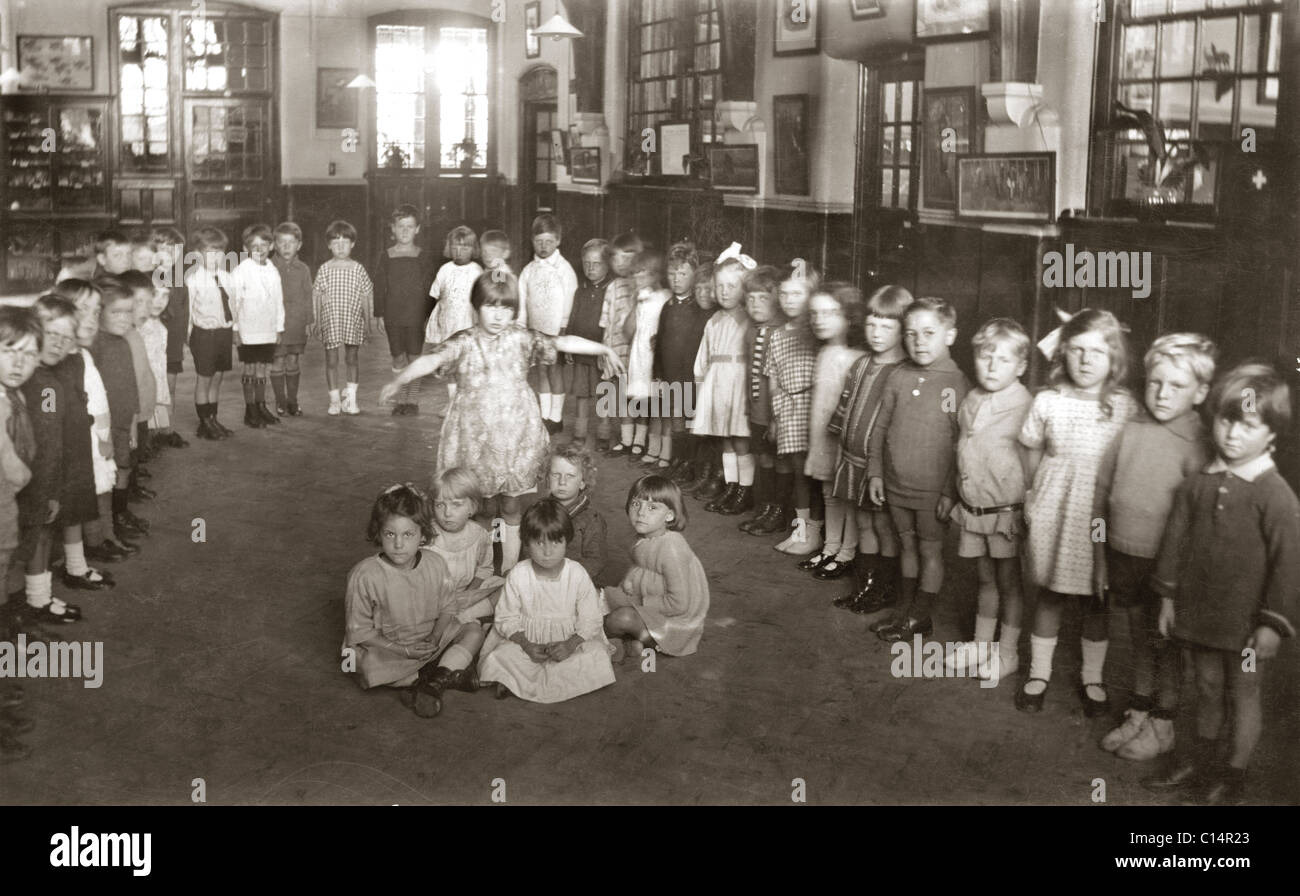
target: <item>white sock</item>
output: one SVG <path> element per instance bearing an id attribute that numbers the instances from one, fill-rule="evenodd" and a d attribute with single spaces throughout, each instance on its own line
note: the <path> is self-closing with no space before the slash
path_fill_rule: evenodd
<path id="1" fill-rule="evenodd" d="M 34 576 L 25 574 L 25 585 L 26 599 L 29 606 L 36 608 L 42 608 L 52 603 L 52 573 L 48 571 Z"/>
<path id="2" fill-rule="evenodd" d="M 750 453 L 737 455 L 736 459 L 739 485 L 744 486 L 752 486 L 754 482 L 755 464 L 754 454 Z"/>
<path id="3" fill-rule="evenodd" d="M 630 423 L 620 424 L 620 441 L 626 448 L 632 445 L 634 437 L 634 425 Z"/>
<path id="4" fill-rule="evenodd" d="M 995 617 L 988 617 L 977 615 L 975 625 L 974 641 L 981 643 L 987 643 L 992 641 L 996 632 L 997 620 Z"/>
<path id="5" fill-rule="evenodd" d="M 1031 634 L 1030 640 L 1031 654 L 1029 677 L 1050 681 L 1052 670 L 1052 660 L 1057 641 L 1057 637 L 1045 638 Z"/>
<path id="6" fill-rule="evenodd" d="M 346 386 L 346 394 L 349 400 L 355 403 L 357 398 L 358 383 L 352 382 L 348 382 Z"/>
<path id="7" fill-rule="evenodd" d="M 648 424 L 634 424 L 634 432 L 632 444 L 644 447 L 646 445 L 648 433 Z"/>
<path id="8" fill-rule="evenodd" d="M 84 542 L 78 541 L 74 543 L 64 543 L 64 550 L 67 573 L 74 576 L 84 576 L 90 571 L 84 555 Z"/>
<path id="9" fill-rule="evenodd" d="M 520 526 L 503 523 L 501 528 L 502 536 L 502 570 L 503 575 L 517 564 L 521 549 Z"/>
<path id="10" fill-rule="evenodd" d="M 661 436 L 661 444 L 658 456 L 663 460 L 672 460 L 673 440 L 671 433 L 667 433 Z"/>
<path id="11" fill-rule="evenodd" d="M 565 394 L 552 394 L 552 415 L 551 419 L 555 422 L 562 422 L 563 409 L 565 398 Z"/>
<path id="12" fill-rule="evenodd" d="M 438 661 L 439 665 L 453 671 L 457 671 L 468 668 L 473 660 L 473 654 L 466 648 L 458 644 L 451 644 L 443 653 Z"/>
<path id="13" fill-rule="evenodd" d="M 329 392 L 329 397 L 331 405 L 338 405 L 341 401 L 340 389 L 331 389 Z"/>
<path id="14" fill-rule="evenodd" d="M 1081 680 L 1086 685 L 1099 685 L 1103 682 L 1102 674 L 1108 647 L 1108 640 L 1096 641 L 1081 638 L 1082 666 Z"/>
<path id="15" fill-rule="evenodd" d="M 1011 626 L 1004 623 L 1001 627 L 999 639 L 999 653 L 1002 658 L 1014 657 L 1018 659 L 1018 644 L 1021 633 L 1021 628 L 1017 626 Z"/>
<path id="16" fill-rule="evenodd" d="M 722 454 L 722 464 L 724 476 L 725 483 L 734 483 L 738 482 L 738 460 L 737 456 L 734 452 L 724 451 Z"/>
<path id="17" fill-rule="evenodd" d="M 550 421 L 552 412 L 552 395 L 548 392 L 538 393 L 539 408 L 543 419 Z"/>
<path id="18" fill-rule="evenodd" d="M 447 387 L 449 403 L 455 400 L 457 392 L 457 387 L 455 383 L 447 383 Z"/>
<path id="19" fill-rule="evenodd" d="M 648 444 L 647 455 L 655 457 L 658 457 L 661 446 L 662 439 L 660 435 L 656 434 L 651 434 L 648 438 Z"/>

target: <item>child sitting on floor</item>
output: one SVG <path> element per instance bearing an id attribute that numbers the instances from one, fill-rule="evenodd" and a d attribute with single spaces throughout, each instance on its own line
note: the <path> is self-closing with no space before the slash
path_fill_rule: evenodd
<path id="1" fill-rule="evenodd" d="M 454 617 L 455 595 L 448 567 L 436 553 L 420 550 L 434 535 L 427 500 L 423 493 L 411 485 L 390 486 L 374 501 L 366 538 L 381 551 L 357 563 L 350 572 L 345 599 L 346 633 L 344 642 L 345 670 L 351 657 L 363 689 L 382 685 L 403 689 L 402 702 L 423 717 L 432 718 L 441 712 L 443 693 L 448 686 L 471 692 L 478 687 L 473 675 L 473 660 L 484 639 L 477 623 L 459 623 Z"/>
<path id="2" fill-rule="evenodd" d="M 448 567 L 454 590 L 458 593 L 459 618 L 467 622 L 492 614 L 503 580 L 494 574 L 493 543 L 490 533 L 472 517 L 482 508 L 483 498 L 478 482 L 470 471 L 462 467 L 452 467 L 435 476 L 432 483 L 433 540 L 427 549 L 441 557 Z"/>
<path id="3" fill-rule="evenodd" d="M 511 694 L 539 703 L 557 703 L 610 685 L 616 680 L 602 633 L 597 591 L 583 567 L 564 556 L 574 533 L 570 518 L 558 501 L 546 499 L 530 507 L 521 520 L 521 537 L 528 550 L 528 560 L 518 563 L 510 572 L 497 608 L 494 628 L 479 665 L 479 677 L 484 682 L 496 682 L 498 699 Z"/>
<path id="4" fill-rule="evenodd" d="M 605 618 L 605 633 L 615 641 L 614 660 L 637 659 L 646 645 L 673 656 L 687 656 L 696 652 L 710 604 L 708 581 L 702 566 L 681 534 L 686 524 L 686 512 L 679 487 L 663 476 L 653 474 L 640 478 L 629 490 L 626 506 L 629 519 L 639 538 L 632 551 L 633 565 L 618 588 L 605 588 L 605 597 L 612 610 Z"/>

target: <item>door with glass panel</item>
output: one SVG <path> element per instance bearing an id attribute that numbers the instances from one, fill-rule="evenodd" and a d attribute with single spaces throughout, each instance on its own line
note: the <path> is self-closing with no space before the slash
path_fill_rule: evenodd
<path id="1" fill-rule="evenodd" d="M 274 105 L 275 17 L 250 8 L 209 0 L 202 6 L 183 1 L 111 10 L 111 48 L 118 135 L 114 153 L 113 214 L 123 226 L 173 225 L 187 232 L 205 224 L 220 227 L 236 247 L 241 229 L 251 222 L 275 218 L 278 179 Z"/>

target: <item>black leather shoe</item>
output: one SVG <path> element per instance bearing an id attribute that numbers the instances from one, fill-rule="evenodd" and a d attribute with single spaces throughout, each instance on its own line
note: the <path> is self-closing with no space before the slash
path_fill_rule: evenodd
<path id="1" fill-rule="evenodd" d="M 271 411 L 265 402 L 257 402 L 255 410 L 265 424 L 270 425 L 276 425 L 280 423 L 280 419 Z"/>
<path id="2" fill-rule="evenodd" d="M 1079 688 L 1079 696 L 1084 708 L 1085 716 L 1089 718 L 1094 718 L 1109 713 L 1110 707 L 1108 697 L 1100 701 L 1092 699 L 1088 693 L 1088 685 L 1081 684 Z M 1093 682 L 1092 687 L 1100 687 L 1104 691 L 1106 686 Z"/>
<path id="3" fill-rule="evenodd" d="M 834 561 L 834 555 L 818 552 L 796 564 L 797 568 L 806 571 L 812 571 L 817 569 L 824 565 Z"/>
<path id="4" fill-rule="evenodd" d="M 726 491 L 728 487 L 720 468 L 711 473 L 709 478 L 694 491 L 694 496 L 702 501 L 711 502 L 721 497 Z"/>
<path id="5" fill-rule="evenodd" d="M 219 422 L 215 416 L 209 416 L 209 421 L 210 427 L 222 438 L 227 438 L 233 435 L 232 431 Z"/>
<path id="6" fill-rule="evenodd" d="M 849 608 L 856 614 L 866 615 L 878 612 L 892 605 L 896 596 L 894 589 L 891 585 L 877 578 L 872 580 L 860 594 L 859 599 Z"/>
<path id="7" fill-rule="evenodd" d="M 469 667 L 465 669 L 456 671 L 449 682 L 449 686 L 455 689 L 468 693 L 476 693 L 480 686 L 475 667 L 475 664 L 471 663 Z"/>
<path id="8" fill-rule="evenodd" d="M 112 540 L 106 540 L 100 545 L 94 545 L 86 544 L 84 550 L 86 559 L 98 563 L 113 563 L 125 559 L 130 553 Z"/>
<path id="9" fill-rule="evenodd" d="M 749 519 L 742 522 L 738 526 L 739 530 L 748 534 L 753 534 L 754 528 L 770 517 L 775 511 L 780 510 L 775 505 L 765 502 L 759 506 L 757 513 Z"/>
<path id="10" fill-rule="evenodd" d="M 64 613 L 56 613 L 51 608 L 51 603 L 41 608 L 27 607 L 25 611 L 25 619 L 41 624 L 69 624 L 82 620 L 82 613 L 79 607 L 73 604 L 64 604 Z"/>
<path id="11" fill-rule="evenodd" d="M 894 625 L 879 629 L 876 634 L 879 639 L 888 643 L 903 641 L 911 641 L 915 635 L 928 636 L 932 634 L 933 626 L 932 620 L 928 617 L 920 620 L 916 620 L 909 617 L 898 622 Z"/>
<path id="12" fill-rule="evenodd" d="M 246 406 L 246 410 L 244 418 L 244 423 L 247 427 L 254 428 L 263 428 L 266 424 L 262 419 L 255 406 L 251 404 Z"/>
<path id="13" fill-rule="evenodd" d="M 65 570 L 61 577 L 64 586 L 73 589 L 95 591 L 115 588 L 115 582 L 102 576 L 98 579 L 92 579 L 89 572 L 79 576 L 70 574 Z"/>
<path id="14" fill-rule="evenodd" d="M 1141 780 L 1141 785 L 1148 790 L 1159 793 L 1172 792 L 1192 787 L 1200 783 L 1203 776 L 1200 766 L 1194 761 L 1188 758 L 1175 760 L 1166 771 L 1158 775 Z"/>
<path id="15" fill-rule="evenodd" d="M 753 490 L 752 486 L 737 485 L 729 501 L 724 499 L 723 506 L 717 511 L 724 515 L 735 516 L 753 509 Z"/>
<path id="16" fill-rule="evenodd" d="M 723 493 L 705 505 L 704 510 L 708 512 L 717 513 L 722 513 L 730 501 L 734 500 L 735 494 L 740 487 L 738 483 L 727 483 Z"/>
<path id="17" fill-rule="evenodd" d="M 289 416 L 295 416 L 293 417 L 303 416 L 303 413 L 297 401 L 290 401 L 287 405 L 287 411 Z"/>
<path id="18" fill-rule="evenodd" d="M 696 468 L 694 463 L 690 461 L 683 461 L 677 466 L 676 470 L 669 470 L 669 478 L 680 487 L 684 488 L 695 480 L 696 476 Z"/>
<path id="19" fill-rule="evenodd" d="M 173 430 L 162 437 L 163 443 L 169 447 L 174 448 L 187 448 L 189 443 L 178 433 Z"/>
<path id="20" fill-rule="evenodd" d="M 1037 713 L 1041 711 L 1046 696 L 1048 681 L 1041 679 L 1032 678 L 1027 680 L 1025 684 L 1035 681 L 1042 681 L 1045 686 L 1043 691 L 1037 694 L 1030 694 L 1026 693 L 1023 686 L 1016 691 L 1015 705 L 1018 710 L 1029 713 Z"/>
<path id="21" fill-rule="evenodd" d="M 763 536 L 787 532 L 795 516 L 793 509 L 779 504 L 773 504 L 773 511 L 770 516 L 750 530 L 750 534 Z"/>
<path id="22" fill-rule="evenodd" d="M 113 523 L 115 531 L 120 530 L 129 535 L 148 535 L 149 525 L 147 521 L 128 511 L 123 511 L 113 515 Z"/>
<path id="23" fill-rule="evenodd" d="M 196 435 L 199 439 L 215 441 L 223 438 L 210 424 L 210 419 L 204 416 L 200 421 L 196 431 Z"/>
<path id="24" fill-rule="evenodd" d="M 813 576 L 820 580 L 833 580 L 838 579 L 852 572 L 852 561 L 840 561 L 832 557 L 831 561 L 813 570 Z"/>

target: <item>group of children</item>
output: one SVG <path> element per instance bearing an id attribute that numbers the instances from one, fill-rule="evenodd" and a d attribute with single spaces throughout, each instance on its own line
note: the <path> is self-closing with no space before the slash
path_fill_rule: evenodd
<path id="1" fill-rule="evenodd" d="M 543 215 L 533 224 L 536 257 L 515 282 L 500 247 L 488 269 L 465 274 L 474 326 L 426 346 L 382 393 L 390 401 L 427 374 L 449 374 L 457 383 L 439 447 L 438 470 L 464 466 L 499 503 L 503 554 L 516 557 L 521 539 L 531 555 L 567 531 L 560 523 L 532 521 L 519 532 L 518 499 L 539 483 L 547 434 L 559 431 L 565 392 L 578 402 L 573 447 L 625 456 L 722 515 L 753 513 L 740 527 L 753 535 L 785 535 L 775 549 L 802 557 L 797 566 L 823 581 L 853 575 L 857 586 L 834 604 L 873 617 L 869 628 L 888 643 L 928 636 L 944 577 L 943 542 L 953 527 L 960 557 L 975 559 L 979 590 L 974 636 L 946 660 L 994 681 L 1020 670 L 1024 567 L 1038 593 L 1029 636 L 1028 672 L 1015 696 L 1018 709 L 1036 713 L 1043 706 L 1063 614 L 1078 612 L 1082 626 L 1080 700 L 1090 718 L 1111 709 L 1103 676 L 1112 613 L 1126 614 L 1133 646 L 1134 700 L 1102 746 L 1128 760 L 1171 753 L 1180 679 L 1171 637 L 1196 669 L 1196 740 L 1176 750 L 1173 770 L 1148 782 L 1153 790 L 1198 787 L 1196 799 L 1210 803 L 1237 800 L 1260 727 L 1258 663 L 1276 654 L 1278 637 L 1291 634 L 1300 560 L 1300 505 L 1269 459 L 1276 441 L 1290 426 L 1290 397 L 1285 382 L 1267 366 L 1246 364 L 1215 378 L 1216 347 L 1198 334 L 1165 334 L 1147 352 L 1144 396 L 1129 393 L 1125 329 L 1110 312 L 1083 308 L 1039 346 L 1051 363 L 1046 386 L 1034 395 L 1022 382 L 1034 347 L 1020 323 L 1002 317 L 974 332 L 975 385 L 950 357 L 959 332 L 951 304 L 888 285 L 865 299 L 849 284 L 822 283 L 811 265 L 760 266 L 734 246 L 709 263 L 685 242 L 660 255 L 631 234 L 583 244 L 581 280 L 559 256 L 560 223 Z M 639 637 L 639 609 L 627 613 L 606 595 L 605 633 Z M 587 622 L 572 643 L 597 638 L 585 588 L 573 585 L 571 609 Z M 591 404 L 604 384 L 622 400 L 601 415 L 589 446 Z M 501 637 L 517 635 L 513 601 Z M 508 674 L 484 658 L 479 667 L 502 681 Z M 661 512 L 680 520 L 685 512 L 669 500 Z M 1207 399 L 1212 440 L 1198 409 Z M 655 554 L 653 541 L 639 543 L 634 553 Z M 523 652 L 531 663 L 546 663 L 541 651 Z M 451 264 L 472 265 L 472 250 Z"/>

